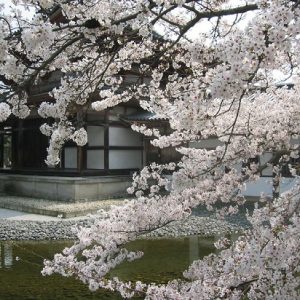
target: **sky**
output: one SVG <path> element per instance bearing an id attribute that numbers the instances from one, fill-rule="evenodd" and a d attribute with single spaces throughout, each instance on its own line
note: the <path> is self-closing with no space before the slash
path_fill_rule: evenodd
<path id="1" fill-rule="evenodd" d="M 190 40 L 195 40 L 201 33 L 205 33 L 209 31 L 212 26 L 212 25 L 209 21 L 205 21 L 200 24 L 195 25 L 188 33 L 187 36 Z M 22 6 L 18 6 L 18 9 L 21 11 L 22 15 L 26 16 L 30 19 L 32 17 L 34 13 L 34 9 L 26 9 Z M 10 12 L 10 6 L 15 6 L 12 4 L 12 0 L 0 0 L 0 4 L 4 5 L 5 9 L 4 10 L 5 14 Z M 246 26 L 247 23 L 253 18 L 254 14 L 255 13 L 249 13 L 239 25 L 241 29 Z M 233 0 L 229 2 L 231 5 L 235 5 L 239 2 L 244 5 L 244 1 L 237 0 Z M 279 72 L 275 75 L 278 79 L 282 78 L 283 74 Z M 234 20 L 234 17 L 227 17 L 228 20 Z M 157 30 L 160 31 L 162 30 Z"/>
<path id="2" fill-rule="evenodd" d="M 10 0 L 0 0 L 0 5 L 4 4 L 4 11 L 5 13 L 9 13 L 10 11 L 10 6 L 15 7 L 12 3 L 12 1 Z M 22 15 L 28 16 L 29 18 L 34 14 L 33 9 L 32 9 L 29 11 L 22 6 L 18 6 L 18 8 L 22 13 Z"/>

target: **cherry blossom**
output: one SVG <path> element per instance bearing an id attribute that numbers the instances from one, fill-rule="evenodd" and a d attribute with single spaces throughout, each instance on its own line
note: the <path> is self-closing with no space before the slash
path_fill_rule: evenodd
<path id="1" fill-rule="evenodd" d="M 140 107 L 169 122 L 170 131 L 166 132 L 150 126 L 134 124 L 131 129 L 153 137 L 152 144 L 159 148 L 175 147 L 181 157 L 180 161 L 166 164 L 150 164 L 134 175 L 132 185 L 127 191 L 136 198 L 108 211 L 102 211 L 97 218 L 92 219 L 90 226 L 76 229 L 78 240 L 51 261 L 45 261 L 44 275 L 59 273 L 65 276 L 75 276 L 88 285 L 91 290 L 102 288 L 119 291 L 123 297 L 142 296 L 147 299 L 299 299 L 300 233 L 300 189 L 297 169 L 291 162 L 299 157 L 300 108 L 299 49 L 300 7 L 298 1 L 278 0 L 225 1 L 161 0 L 141 0 L 119 1 L 109 0 L 56 1 L 14 0 L 15 4 L 35 9 L 34 17 L 27 18 L 17 10 L 0 14 L 0 71 L 1 85 L 0 121 L 4 121 L 12 114 L 20 118 L 28 117 L 32 107 L 30 102 L 32 89 L 43 84 L 48 77 L 59 71 L 61 83 L 48 92 L 52 100 L 42 101 L 38 108 L 38 115 L 46 120 L 40 129 L 50 140 L 46 162 L 50 165 L 58 164 L 61 150 L 65 142 L 71 140 L 81 146 L 88 140 L 84 125 L 73 117 L 87 110 L 101 111 L 132 100 L 138 102 Z M 247 216 L 252 226 L 235 241 L 221 240 L 215 244 L 221 251 L 194 262 L 184 273 L 184 280 L 175 279 L 164 285 L 124 282 L 106 275 L 124 261 L 139 259 L 143 253 L 126 250 L 126 244 L 143 234 L 173 221 L 189 217 L 192 209 L 201 204 L 212 210 L 221 205 L 224 209 L 216 210 L 219 217 L 236 212 L 245 201 L 243 194 L 245 183 L 257 180 L 265 169 L 271 167 L 273 171 L 274 197 L 263 196 L 253 213 Z M 282 167 L 288 164 L 295 183 L 291 189 L 282 193 L 278 192 Z M 263 163 L 250 163 L 252 159 L 265 153 L 273 153 L 272 158 Z M 139 79 L 134 83 L 128 83 L 125 76 L 131 72 L 138 73 Z M 206 141 L 214 140 L 214 147 L 204 147 Z M 283 78 L 276 78 L 276 72 L 283 74 Z"/>

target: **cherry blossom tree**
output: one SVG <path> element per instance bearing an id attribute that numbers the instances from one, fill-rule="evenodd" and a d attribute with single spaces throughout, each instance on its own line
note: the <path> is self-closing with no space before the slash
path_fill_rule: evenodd
<path id="1" fill-rule="evenodd" d="M 131 261 L 141 257 L 143 253 L 126 250 L 126 244 L 143 234 L 173 221 L 188 217 L 193 209 L 201 204 L 212 210 L 219 203 L 224 204 L 218 212 L 219 216 L 234 213 L 245 200 L 242 194 L 245 182 L 256 180 L 263 169 L 272 165 L 275 183 L 280 179 L 282 166 L 298 158 L 299 144 L 300 109 L 299 92 L 300 9 L 298 0 L 251 0 L 247 1 L 203 0 L 17 0 L 13 3 L 35 9 L 33 18 L 26 18 L 20 12 L 0 13 L 1 90 L 0 118 L 3 122 L 12 114 L 19 118 L 26 118 L 31 111 L 27 101 L 32 87 L 40 82 L 44 76 L 58 70 L 62 73 L 61 84 L 50 92 L 53 102 L 41 102 L 37 113 L 43 118 L 53 118 L 52 125 L 46 124 L 41 127 L 42 133 L 50 137 L 47 160 L 49 165 L 58 164 L 60 148 L 70 139 L 80 145 L 86 144 L 87 135 L 82 123 L 73 118 L 74 112 L 79 113 L 88 108 L 100 111 L 135 98 L 142 108 L 169 120 L 172 132 L 165 136 L 157 129 L 134 125 L 133 129 L 153 138 L 153 145 L 162 148 L 172 146 L 182 155 L 181 161 L 162 165 L 152 164 L 134 175 L 132 186 L 127 191 L 136 197 L 120 207 L 114 207 L 108 212 L 101 212 L 89 228 L 77 228 L 78 239 L 73 246 L 56 255 L 53 261 L 46 261 L 43 274 L 59 273 L 65 276 L 75 276 L 87 284 L 92 291 L 101 288 L 119 291 L 124 298 L 141 295 L 148 299 L 299 299 L 300 295 L 300 202 L 297 170 L 289 165 L 296 184 L 289 190 L 271 199 L 262 194 L 260 204 L 248 218 L 252 226 L 234 242 L 223 239 L 215 244 L 221 251 L 194 262 L 184 273 L 184 280 L 174 280 L 164 285 L 124 282 L 106 277 L 109 271 L 126 260 Z M 147 82 L 140 80 L 124 89 L 122 74 L 133 69 L 138 70 L 141 78 L 148 78 Z M 273 158 L 264 165 L 251 164 L 241 169 L 243 162 L 265 152 L 274 152 Z M 214 149 L 204 149 L 197 146 L 201 141 L 214 136 L 219 145 Z M 283 83 L 288 79 L 294 80 L 292 88 L 281 83 L 280 89 L 277 73 L 282 73 Z M 58 20 L 52 18 L 54 9 L 59 9 L 64 17 Z"/>

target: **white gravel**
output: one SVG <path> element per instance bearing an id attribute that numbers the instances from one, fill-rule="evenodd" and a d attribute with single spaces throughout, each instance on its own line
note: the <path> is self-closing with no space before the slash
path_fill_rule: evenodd
<path id="1" fill-rule="evenodd" d="M 175 221 L 163 227 L 151 232 L 143 235 L 148 238 L 157 237 L 175 237 L 196 235 L 205 236 L 210 236 L 230 234 L 236 232 L 241 231 L 242 227 L 235 224 L 230 223 L 224 220 L 218 220 L 212 217 L 207 217 L 191 216 L 184 220 L 179 221 Z"/>
<path id="2" fill-rule="evenodd" d="M 91 219 L 87 217 L 83 218 L 66 219 L 52 220 L 37 221 L 27 220 L 14 220 L 4 219 L 0 220 L 0 240 L 48 240 L 71 239 L 76 239 L 75 235 L 71 229 L 77 224 L 82 225 L 87 225 Z M 180 221 L 176 221 L 164 227 L 147 234 L 143 235 L 143 238 L 172 237 L 177 237 L 194 235 L 209 236 L 221 235 L 233 233 L 241 230 L 241 227 L 234 224 L 231 224 L 225 221 L 216 220 L 210 217 L 203 217 L 191 216 L 190 218 Z"/>
<path id="3" fill-rule="evenodd" d="M 47 240 L 70 239 L 75 239 L 76 237 L 72 230 L 76 224 L 87 225 L 93 218 L 88 217 L 87 212 L 94 211 L 101 209 L 109 209 L 111 205 L 121 205 L 123 200 L 104 200 L 91 202 L 69 203 L 64 203 L 52 201 L 18 197 L 1 195 L 0 198 L 0 206 L 5 207 L 10 205 L 10 208 L 15 207 L 22 207 L 26 211 L 34 209 L 45 210 L 55 213 L 50 216 L 40 215 L 5 209 L 0 209 L 0 240 Z M 141 238 L 173 237 L 177 237 L 193 235 L 210 236 L 229 234 L 241 230 L 243 226 L 242 221 L 235 223 L 223 220 L 218 220 L 211 216 L 191 216 L 185 220 L 176 221 L 169 224 L 150 233 L 144 234 Z M 86 216 L 74 217 L 66 219 L 61 218 L 67 211 L 71 215 L 79 215 L 86 211 Z M 239 219 L 243 220 L 244 216 Z"/>

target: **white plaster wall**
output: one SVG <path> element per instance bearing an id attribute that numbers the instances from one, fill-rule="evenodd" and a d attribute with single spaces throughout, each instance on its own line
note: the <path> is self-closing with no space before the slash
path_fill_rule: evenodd
<path id="1" fill-rule="evenodd" d="M 122 169 L 137 168 L 141 168 L 142 166 L 142 151 L 140 150 L 111 150 L 109 153 L 109 169 Z"/>
<path id="2" fill-rule="evenodd" d="M 88 141 L 88 145 L 91 146 L 103 146 L 104 144 L 104 127 L 100 126 L 87 126 Z"/>
<path id="3" fill-rule="evenodd" d="M 77 168 L 77 148 L 75 147 L 66 147 L 64 151 L 65 151 L 64 162 L 65 168 Z"/>
<path id="4" fill-rule="evenodd" d="M 104 169 L 104 150 L 87 150 L 87 169 Z"/>
<path id="5" fill-rule="evenodd" d="M 265 152 L 267 153 L 263 153 L 260 157 L 260 165 L 264 165 L 265 164 L 271 160 L 273 156 L 272 152 Z M 262 171 L 262 176 L 272 176 L 272 166 L 269 166 L 263 170 Z"/>
<path id="6" fill-rule="evenodd" d="M 294 145 L 295 145 L 299 144 L 300 140 L 300 137 L 295 137 L 293 138 L 292 136 L 291 140 L 291 144 Z"/>
<path id="7" fill-rule="evenodd" d="M 109 145 L 112 146 L 142 146 L 142 136 L 138 133 L 129 128 L 117 127 L 110 127 L 109 130 Z"/>

